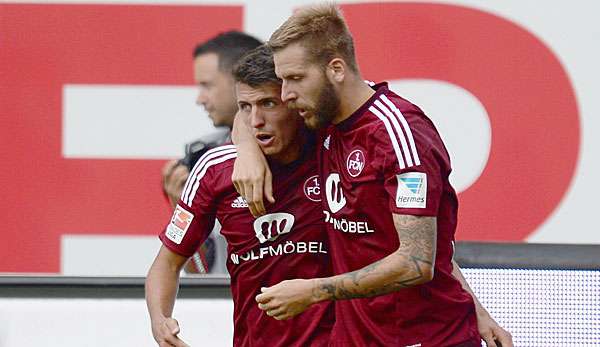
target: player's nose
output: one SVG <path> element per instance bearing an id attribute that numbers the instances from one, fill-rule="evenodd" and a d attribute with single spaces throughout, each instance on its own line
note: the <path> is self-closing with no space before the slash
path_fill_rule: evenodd
<path id="1" fill-rule="evenodd" d="M 199 90 L 196 99 L 196 104 L 199 106 L 205 106 L 208 100 L 208 98 L 205 91 L 201 90 Z"/>
<path id="2" fill-rule="evenodd" d="M 256 107 L 253 107 L 253 108 L 250 114 L 250 123 L 252 127 L 257 129 L 261 128 L 265 125 L 265 121 L 264 117 L 260 111 L 258 111 Z"/>
<path id="3" fill-rule="evenodd" d="M 297 95 L 289 86 L 289 84 L 284 81 L 283 80 L 281 91 L 281 98 L 283 102 L 293 101 L 293 100 L 297 99 Z"/>

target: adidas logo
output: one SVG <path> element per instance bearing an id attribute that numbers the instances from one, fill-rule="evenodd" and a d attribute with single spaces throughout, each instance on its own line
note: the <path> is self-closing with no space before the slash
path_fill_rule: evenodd
<path id="1" fill-rule="evenodd" d="M 248 205 L 245 199 L 240 196 L 239 196 L 231 203 L 231 207 L 236 208 L 248 208 Z"/>
<path id="2" fill-rule="evenodd" d="M 327 135 L 329 136 L 325 139 L 323 144 L 326 149 L 329 150 L 330 145 L 330 141 L 331 135 Z"/>

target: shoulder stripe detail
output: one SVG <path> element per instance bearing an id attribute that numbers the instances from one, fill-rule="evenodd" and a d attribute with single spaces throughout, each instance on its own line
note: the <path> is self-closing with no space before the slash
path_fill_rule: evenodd
<path id="1" fill-rule="evenodd" d="M 393 126 L 395 133 L 396 140 L 399 139 L 402 146 L 402 152 L 404 156 L 407 168 L 414 166 L 412 158 L 411 158 L 407 140 L 404 134 L 396 117 L 388 107 L 383 104 L 380 100 L 376 100 L 375 105 L 382 111 Z"/>
<path id="2" fill-rule="evenodd" d="M 235 145 L 228 145 L 224 146 L 220 146 L 207 151 L 197 162 L 192 170 L 184 187 L 181 198 L 185 203 L 189 197 L 191 193 L 192 187 L 197 178 L 199 173 L 204 169 L 208 162 L 216 158 L 222 157 L 222 156 L 236 152 Z"/>
<path id="3" fill-rule="evenodd" d="M 228 154 L 207 162 L 203 169 L 199 173 L 197 177 L 195 178 L 193 186 L 190 194 L 184 202 L 187 206 L 192 207 L 192 203 L 195 195 L 200 185 L 200 182 L 203 177 L 208 169 L 212 166 L 226 161 L 237 157 L 237 151 L 232 153 Z"/>
<path id="4" fill-rule="evenodd" d="M 379 118 L 384 124 L 388 134 L 394 150 L 397 157 L 400 169 L 404 169 L 406 166 L 403 159 L 399 146 L 396 136 L 393 131 L 390 123 L 386 117 L 376 108 L 370 105 L 369 110 Z"/>
<path id="5" fill-rule="evenodd" d="M 405 118 L 397 106 L 390 101 L 387 96 L 382 94 L 381 98 L 390 108 L 396 115 L 400 121 L 403 127 L 408 138 L 409 143 L 411 148 L 413 158 L 416 166 L 420 165 L 420 161 L 418 153 L 412 132 Z"/>
<path id="6" fill-rule="evenodd" d="M 197 175 L 197 173 L 201 170 L 203 165 L 209 160 L 213 158 L 221 152 L 225 153 L 230 153 L 232 149 L 236 149 L 234 145 L 224 145 L 226 146 L 221 146 L 213 148 L 205 152 L 198 160 L 192 169 L 190 173 L 189 177 L 193 177 Z M 184 188 L 183 192 L 189 192 L 189 185 L 190 179 L 188 179 Z M 183 193 L 182 195 L 182 201 L 183 199 Z"/>

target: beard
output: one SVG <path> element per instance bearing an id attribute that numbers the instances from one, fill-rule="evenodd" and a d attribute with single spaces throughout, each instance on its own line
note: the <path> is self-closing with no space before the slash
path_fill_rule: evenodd
<path id="1" fill-rule="evenodd" d="M 311 129 L 319 129 L 331 124 L 332 120 L 338 115 L 340 107 L 340 98 L 331 82 L 323 75 L 323 81 L 318 99 L 314 109 L 314 116 L 306 120 L 305 125 Z"/>

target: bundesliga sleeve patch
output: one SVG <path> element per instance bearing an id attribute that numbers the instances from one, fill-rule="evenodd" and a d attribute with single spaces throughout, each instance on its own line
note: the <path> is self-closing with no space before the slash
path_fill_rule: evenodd
<path id="1" fill-rule="evenodd" d="M 194 217 L 194 215 L 177 205 L 170 222 L 166 230 L 166 234 L 167 238 L 177 244 L 180 244 L 184 237 Z"/>
<path id="2" fill-rule="evenodd" d="M 397 175 L 398 184 L 396 198 L 396 206 L 399 208 L 426 208 L 427 184 L 427 176 L 425 173 L 417 172 L 409 172 L 403 174 Z"/>

